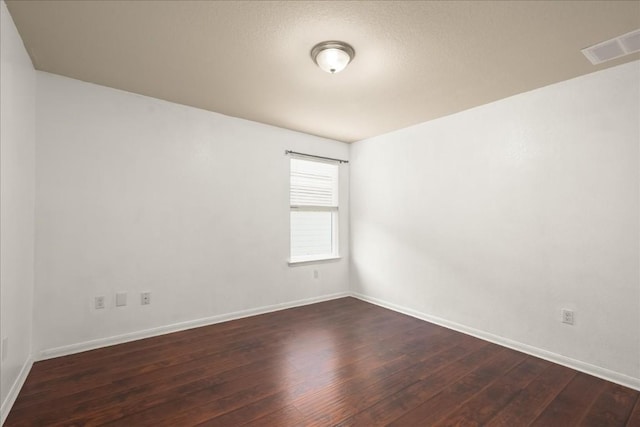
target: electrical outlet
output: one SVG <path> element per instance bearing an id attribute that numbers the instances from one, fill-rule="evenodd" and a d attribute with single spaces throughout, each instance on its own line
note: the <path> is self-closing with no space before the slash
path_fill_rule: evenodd
<path id="1" fill-rule="evenodd" d="M 118 307 L 127 305 L 127 293 L 125 292 L 119 292 L 117 293 L 116 294 L 116 306 Z"/>
<path id="2" fill-rule="evenodd" d="M 94 308 L 97 309 L 104 309 L 105 307 L 105 297 L 103 296 L 96 296 L 94 299 Z"/>
<path id="3" fill-rule="evenodd" d="M 1 360 L 3 361 L 7 358 L 8 352 L 8 347 L 9 341 L 8 337 L 6 337 L 2 339 L 1 348 L 2 346 L 1 355 Z"/>
<path id="4" fill-rule="evenodd" d="M 566 324 L 573 325 L 574 323 L 574 311 L 567 309 L 562 309 L 561 313 L 562 315 L 562 322 Z"/>
<path id="5" fill-rule="evenodd" d="M 141 294 L 141 305 L 149 305 L 151 302 L 151 293 L 149 292 L 144 292 L 142 293 Z"/>

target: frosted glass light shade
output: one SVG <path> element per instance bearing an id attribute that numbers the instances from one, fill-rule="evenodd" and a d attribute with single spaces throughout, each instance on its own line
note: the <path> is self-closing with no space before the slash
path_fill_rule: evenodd
<path id="1" fill-rule="evenodd" d="M 355 52 L 351 46 L 342 42 L 332 41 L 330 42 L 324 42 L 320 43 L 313 48 L 311 52 L 312 58 L 321 69 L 329 73 L 336 73 L 342 71 L 349 63 L 353 59 Z"/>
<path id="2" fill-rule="evenodd" d="M 349 55 L 345 52 L 341 50 L 333 48 L 329 48 L 321 51 L 316 58 L 316 61 L 319 67 L 323 70 L 330 73 L 334 73 L 342 71 L 348 64 L 350 60 Z"/>

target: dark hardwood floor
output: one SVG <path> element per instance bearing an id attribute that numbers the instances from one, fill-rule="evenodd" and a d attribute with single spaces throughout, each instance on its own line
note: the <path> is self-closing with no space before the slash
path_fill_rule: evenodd
<path id="1" fill-rule="evenodd" d="M 640 403 L 637 391 L 370 304 L 351 298 L 345 298 L 185 331 L 35 363 L 6 422 L 6 426 L 99 425 L 128 426 L 334 426 L 451 426 L 640 426 Z"/>

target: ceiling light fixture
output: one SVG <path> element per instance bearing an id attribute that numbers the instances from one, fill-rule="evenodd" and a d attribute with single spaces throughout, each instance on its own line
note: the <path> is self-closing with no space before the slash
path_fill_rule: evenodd
<path id="1" fill-rule="evenodd" d="M 337 73 L 343 70 L 355 56 L 355 51 L 349 44 L 339 41 L 325 41 L 314 46 L 311 51 L 311 57 L 320 69 L 329 73 Z"/>

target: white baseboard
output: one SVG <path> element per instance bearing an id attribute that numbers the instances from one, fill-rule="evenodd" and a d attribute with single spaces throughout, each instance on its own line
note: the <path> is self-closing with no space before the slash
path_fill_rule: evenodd
<path id="1" fill-rule="evenodd" d="M 411 309 L 358 293 L 352 292 L 352 296 L 361 300 L 435 324 L 506 347 L 561 365 L 640 391 L 640 379 L 574 359 L 542 349 L 495 335 L 490 333 Z"/>
<path id="2" fill-rule="evenodd" d="M 335 299 L 350 296 L 350 292 L 341 292 L 332 294 L 315 297 L 283 303 L 229 313 L 183 322 L 140 331 L 63 346 L 42 350 L 37 356 L 37 360 L 44 360 L 123 343 L 189 329 L 228 321 L 271 312 L 302 306 Z"/>
<path id="3" fill-rule="evenodd" d="M 16 400 L 21 389 L 24 384 L 33 364 L 33 359 L 30 355 L 23 365 L 21 370 L 18 376 L 12 385 L 7 396 L 0 407 L 0 426 L 3 425 L 12 407 Z"/>

